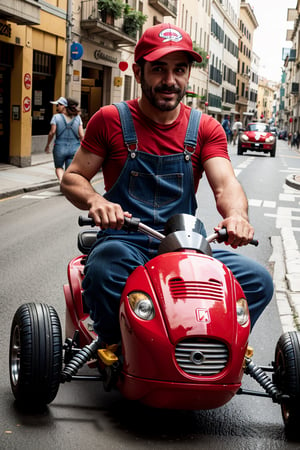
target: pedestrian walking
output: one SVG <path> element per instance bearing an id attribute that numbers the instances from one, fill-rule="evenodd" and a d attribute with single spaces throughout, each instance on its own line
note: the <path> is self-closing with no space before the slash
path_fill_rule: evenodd
<path id="1" fill-rule="evenodd" d="M 230 144 L 232 133 L 231 128 L 230 121 L 228 116 L 224 116 L 224 118 L 222 122 L 222 126 L 225 132 L 228 144 L 229 142 Z"/>
<path id="2" fill-rule="evenodd" d="M 295 131 L 292 136 L 291 143 L 291 147 L 297 146 L 296 147 L 300 146 L 299 145 L 298 140 L 298 132 Z"/>
<path id="3" fill-rule="evenodd" d="M 240 120 L 239 116 L 237 116 L 236 120 L 233 125 L 232 127 L 233 137 L 233 145 L 236 145 L 237 137 L 238 139 L 239 132 L 242 128 L 242 122 Z"/>
<path id="4" fill-rule="evenodd" d="M 167 220 L 176 213 L 196 214 L 197 203 L 195 194 L 204 171 L 214 194 L 217 208 L 222 218 L 215 228 L 226 227 L 229 233 L 228 244 L 235 248 L 248 244 L 255 232 L 248 219 L 248 203 L 242 187 L 236 177 L 229 158 L 225 134 L 220 123 L 212 117 L 187 106 L 181 101 L 187 89 L 193 61 L 201 62 L 201 56 L 193 50 L 192 40 L 186 32 L 175 25 L 160 24 L 146 29 L 136 46 L 133 70 L 136 81 L 141 85 L 142 94 L 140 98 L 102 107 L 89 121 L 83 141 L 71 164 L 64 174 L 61 187 L 63 193 L 78 208 L 89 211 L 89 215 L 101 229 L 97 240 L 87 259 L 83 284 L 84 300 L 90 311 L 101 348 L 115 350 L 120 339 L 119 316 L 119 305 L 122 291 L 129 275 L 137 266 L 143 265 L 157 254 L 159 242 L 155 239 L 121 230 L 125 217 L 135 216 L 156 229 L 162 231 Z M 252 327 L 272 297 L 273 291 L 272 278 L 266 269 L 256 262 L 240 254 L 226 250 L 215 249 L 214 256 L 230 268 L 244 290 L 249 306 Z M 95 191 L 90 181 L 101 168 L 103 172 L 106 193 L 102 195 Z M 205 235 L 205 229 L 203 224 L 202 231 Z"/>
<path id="5" fill-rule="evenodd" d="M 80 143 L 84 135 L 82 121 L 80 115 L 80 111 L 77 101 L 69 98 L 60 97 L 58 100 L 49 102 L 55 104 L 57 113 L 53 115 L 50 123 L 51 127 L 48 135 L 47 144 L 45 148 L 45 153 L 50 153 L 50 143 L 55 136 L 55 140 L 53 148 L 53 155 L 56 175 L 60 183 L 65 169 L 67 169 L 80 145 Z"/>

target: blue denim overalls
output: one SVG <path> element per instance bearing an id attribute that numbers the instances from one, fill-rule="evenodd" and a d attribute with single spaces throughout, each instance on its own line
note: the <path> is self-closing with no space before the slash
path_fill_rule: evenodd
<path id="1" fill-rule="evenodd" d="M 67 169 L 80 145 L 78 130 L 80 123 L 80 116 L 76 116 L 69 122 L 66 121 L 64 114 L 56 114 L 56 134 L 55 141 L 53 149 L 53 155 L 55 168 L 63 168 Z"/>
<path id="2" fill-rule="evenodd" d="M 123 102 L 115 105 L 118 109 L 121 120 L 124 142 L 128 149 L 128 157 L 119 177 L 113 187 L 104 196 L 107 200 L 121 204 L 123 211 L 128 211 L 146 223 L 161 231 L 167 219 L 175 214 L 184 213 L 195 215 L 197 204 L 194 190 L 193 175 L 191 156 L 196 146 L 201 112 L 191 109 L 191 113 L 182 152 L 174 155 L 158 156 L 139 151 L 137 139 L 131 114 L 127 104 Z M 94 328 L 100 340 L 108 344 L 119 342 L 120 336 L 118 314 L 121 293 L 129 275 L 137 266 L 145 264 L 150 258 L 156 255 L 159 242 L 153 238 L 138 234 L 114 230 L 105 230 L 100 232 L 96 243 L 89 254 L 85 269 L 85 277 L 83 282 L 84 296 L 85 301 L 90 310 L 91 317 L 94 321 Z M 257 311 L 257 317 L 270 299 L 265 294 L 261 279 L 253 281 L 253 274 L 261 272 L 259 265 L 251 260 L 227 251 L 220 251 L 220 255 L 216 256 L 230 267 L 230 262 L 237 272 L 242 272 L 246 293 L 248 284 L 253 284 L 253 312 Z M 261 268 L 265 274 L 263 282 L 268 286 L 268 274 L 265 269 Z M 202 232 L 205 236 L 204 225 Z"/>

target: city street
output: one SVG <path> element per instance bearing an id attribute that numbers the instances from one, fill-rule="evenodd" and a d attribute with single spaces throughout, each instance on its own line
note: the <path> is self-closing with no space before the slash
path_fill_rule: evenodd
<path id="1" fill-rule="evenodd" d="M 78 254 L 77 245 L 77 218 L 81 213 L 60 194 L 58 186 L 24 194 L 0 201 L 0 226 L 1 240 L 0 247 L 2 263 L 1 278 L 0 371 L 0 449 L 13 450 L 21 448 L 25 450 L 80 450 L 87 448 L 123 450 L 132 449 L 209 449 L 213 450 L 272 449 L 300 449 L 300 441 L 289 443 L 285 437 L 280 407 L 267 398 L 247 396 L 237 396 L 224 407 L 209 411 L 183 411 L 155 410 L 124 399 L 117 391 L 106 393 L 101 385 L 96 382 L 74 382 L 61 385 L 57 396 L 45 411 L 38 414 L 30 414 L 19 410 L 15 405 L 9 382 L 8 352 L 11 321 L 15 311 L 24 302 L 43 302 L 53 305 L 57 311 L 64 329 L 64 303 L 63 286 L 67 281 L 67 265 L 69 260 Z M 285 180 L 288 175 L 300 173 L 300 153 L 294 148 L 290 148 L 286 141 L 278 140 L 276 158 L 263 154 L 247 153 L 238 157 L 236 147 L 229 146 L 230 156 L 237 176 L 249 199 L 249 214 L 259 243 L 258 247 L 249 246 L 236 250 L 258 260 L 269 269 L 276 281 L 276 294 L 251 334 L 250 344 L 254 349 L 254 362 L 267 366 L 272 362 L 277 341 L 283 329 L 293 327 L 291 311 L 286 308 L 289 297 L 297 300 L 296 293 L 290 292 L 290 286 L 281 279 L 282 272 L 278 269 L 285 258 L 288 242 L 292 240 L 296 261 L 300 236 L 300 192 L 286 185 Z M 220 220 L 205 177 L 200 184 L 198 195 L 198 215 L 205 224 L 209 235 Z M 252 390 L 258 386 L 246 376 L 242 385 Z M 102 193 L 103 183 L 99 180 L 94 186 Z M 297 274 L 298 266 L 292 270 Z"/>

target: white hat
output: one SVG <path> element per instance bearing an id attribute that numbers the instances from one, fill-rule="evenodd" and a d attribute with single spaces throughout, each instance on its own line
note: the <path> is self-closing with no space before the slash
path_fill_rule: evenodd
<path id="1" fill-rule="evenodd" d="M 50 101 L 50 103 L 58 105 L 56 104 L 60 104 L 66 107 L 68 107 L 68 103 L 66 99 L 67 98 L 61 97 L 58 100 L 54 101 Z"/>

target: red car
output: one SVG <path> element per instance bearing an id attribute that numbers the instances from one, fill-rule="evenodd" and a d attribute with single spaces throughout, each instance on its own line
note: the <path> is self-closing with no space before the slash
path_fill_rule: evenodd
<path id="1" fill-rule="evenodd" d="M 246 130 L 241 132 L 239 136 L 237 154 L 240 155 L 249 150 L 258 152 L 269 153 L 271 157 L 275 157 L 276 151 L 276 136 L 270 132 L 270 128 L 268 124 L 259 122 L 255 122 L 247 124 Z"/>

